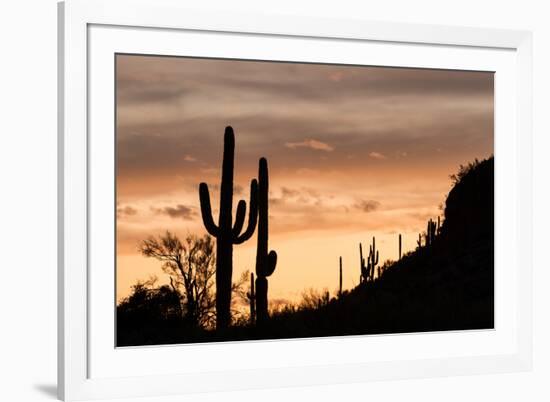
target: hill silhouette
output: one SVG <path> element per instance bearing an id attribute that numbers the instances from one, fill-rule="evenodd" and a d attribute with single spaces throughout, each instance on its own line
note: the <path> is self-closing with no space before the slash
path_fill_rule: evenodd
<path id="1" fill-rule="evenodd" d="M 304 308 L 290 307 L 273 314 L 265 324 L 259 328 L 244 323 L 231 326 L 222 332 L 193 328 L 178 331 L 175 326 L 157 325 L 153 326 L 142 322 L 140 327 L 117 326 L 118 346 L 132 345 L 262 339 L 416 332 L 454 330 L 485 329 L 494 328 L 494 158 L 461 166 L 458 173 L 452 176 L 454 184 L 447 197 L 444 208 L 444 218 L 439 231 L 429 246 L 422 245 L 415 250 L 404 255 L 399 261 L 386 264 L 380 277 L 375 280 L 363 283 L 349 291 L 345 291 L 336 298 L 322 297 L 313 305 Z M 125 318 L 119 313 L 119 324 Z"/>

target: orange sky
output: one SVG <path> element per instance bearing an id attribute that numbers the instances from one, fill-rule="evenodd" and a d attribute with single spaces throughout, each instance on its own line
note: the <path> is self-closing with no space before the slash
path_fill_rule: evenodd
<path id="1" fill-rule="evenodd" d="M 198 199 L 198 183 L 204 181 L 210 184 L 214 213 L 220 201 L 215 186 L 219 186 L 224 127 L 232 125 L 236 135 L 235 182 L 234 207 L 241 197 L 248 202 L 249 180 L 257 175 L 258 158 L 267 156 L 270 173 L 270 247 L 279 253 L 276 272 L 269 278 L 270 300 L 297 300 L 304 289 L 311 288 L 335 290 L 338 283 L 338 257 L 344 257 L 344 288 L 352 288 L 359 280 L 358 242 L 368 243 L 376 235 L 381 261 L 398 257 L 397 233 L 404 234 L 404 251 L 413 249 L 419 231 L 424 230 L 427 220 L 438 215 L 451 184 L 449 177 L 460 165 L 493 154 L 493 73 L 284 63 L 119 55 L 117 61 L 117 299 L 125 297 L 136 280 L 157 274 L 160 284 L 168 281 L 158 262 L 141 256 L 137 251 L 139 240 L 169 230 L 183 237 L 188 233 L 204 234 Z M 256 236 L 234 249 L 235 278 L 245 269 L 254 270 Z"/>

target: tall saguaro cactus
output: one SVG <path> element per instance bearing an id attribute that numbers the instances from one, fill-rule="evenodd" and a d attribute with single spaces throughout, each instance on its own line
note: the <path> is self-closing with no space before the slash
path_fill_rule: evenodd
<path id="1" fill-rule="evenodd" d="M 262 326 L 268 318 L 268 283 L 267 278 L 274 272 L 277 261 L 277 253 L 272 250 L 268 252 L 268 197 L 269 187 L 268 166 L 266 158 L 259 159 L 258 190 L 258 220 L 257 243 L 256 266 L 256 309 L 257 325 Z"/>
<path id="2" fill-rule="evenodd" d="M 246 211 L 246 204 L 245 200 L 240 200 L 237 206 L 234 224 L 232 216 L 233 194 L 234 162 L 235 136 L 232 128 L 228 126 L 225 130 L 224 139 L 224 146 L 220 192 L 220 203 L 218 225 L 214 223 L 211 206 L 209 190 L 207 183 L 200 183 L 199 192 L 202 218 L 205 227 L 209 234 L 216 238 L 216 323 L 217 329 L 224 329 L 230 325 L 231 317 L 230 312 L 233 264 L 232 260 L 233 254 L 233 245 L 243 243 L 253 235 L 257 221 L 257 202 L 258 184 L 256 179 L 251 180 L 248 224 L 246 230 L 242 232 Z"/>

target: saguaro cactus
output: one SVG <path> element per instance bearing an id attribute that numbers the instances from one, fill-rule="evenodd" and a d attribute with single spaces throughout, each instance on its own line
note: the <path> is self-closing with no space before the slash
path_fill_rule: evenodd
<path id="1" fill-rule="evenodd" d="M 399 234 L 399 260 L 401 260 L 402 256 L 402 236 L 403 235 Z"/>
<path id="2" fill-rule="evenodd" d="M 359 243 L 361 271 L 360 283 L 361 282 L 373 281 L 375 274 L 375 268 L 379 261 L 379 252 L 376 250 L 375 237 L 373 237 L 373 243 L 369 247 L 369 254 L 367 259 L 367 263 L 365 265 L 365 260 L 363 257 L 362 249 L 362 245 L 363 244 Z"/>
<path id="3" fill-rule="evenodd" d="M 367 280 L 369 275 L 367 267 L 365 263 L 365 259 L 363 257 L 362 248 L 362 244 L 360 243 L 359 242 L 360 260 L 360 268 L 361 272 L 360 279 L 360 283 L 368 281 Z"/>
<path id="4" fill-rule="evenodd" d="M 216 238 L 216 323 L 217 329 L 223 329 L 228 327 L 231 321 L 230 308 L 231 302 L 233 245 L 242 243 L 247 240 L 253 235 L 257 221 L 257 202 L 258 184 L 255 178 L 250 182 L 250 195 L 248 225 L 246 230 L 242 233 L 246 211 L 246 204 L 245 200 L 240 200 L 237 206 L 234 225 L 232 221 L 232 213 L 235 139 L 232 127 L 226 127 L 224 137 L 224 147 L 222 167 L 222 175 L 220 189 L 220 203 L 218 225 L 214 223 L 211 206 L 209 190 L 207 183 L 200 183 L 199 190 L 202 219 L 205 227 L 209 234 Z"/>
<path id="5" fill-rule="evenodd" d="M 341 255 L 339 258 L 339 287 L 338 296 L 341 297 L 342 293 L 343 274 L 342 259 Z"/>
<path id="6" fill-rule="evenodd" d="M 277 254 L 274 250 L 268 252 L 268 195 L 269 189 L 268 166 L 266 158 L 261 158 L 259 162 L 258 189 L 258 222 L 257 243 L 256 266 L 256 306 L 257 322 L 260 326 L 264 324 L 268 318 L 268 283 L 267 278 L 274 272 L 277 261 Z"/>
<path id="7" fill-rule="evenodd" d="M 430 219 L 427 225 L 426 240 L 426 246 L 428 246 L 432 245 L 434 241 L 436 236 L 437 230 L 436 222 L 431 219 Z"/>
<path id="8" fill-rule="evenodd" d="M 369 272 L 370 280 L 374 279 L 375 268 L 379 261 L 379 253 L 376 249 L 375 237 L 373 237 L 373 242 L 371 246 L 370 247 L 367 267 Z"/>
<path id="9" fill-rule="evenodd" d="M 249 299 L 250 311 L 250 325 L 254 325 L 256 318 L 256 313 L 255 304 L 256 300 L 255 291 L 255 286 L 254 273 L 250 273 L 250 291 L 246 294 L 248 301 Z"/>

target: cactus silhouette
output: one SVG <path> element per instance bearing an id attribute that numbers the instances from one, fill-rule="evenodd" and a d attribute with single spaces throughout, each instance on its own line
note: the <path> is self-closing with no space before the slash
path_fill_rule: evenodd
<path id="1" fill-rule="evenodd" d="M 436 235 L 438 229 L 436 225 L 436 222 L 431 219 L 430 219 L 427 225 L 426 240 L 426 246 L 428 246 L 432 245 L 435 239 Z"/>
<path id="2" fill-rule="evenodd" d="M 417 243 L 418 248 L 421 248 L 422 246 L 422 236 L 419 232 Z"/>
<path id="3" fill-rule="evenodd" d="M 339 286 L 338 297 L 341 297 L 342 293 L 343 272 L 342 262 L 342 258 L 340 255 L 339 260 Z"/>
<path id="4" fill-rule="evenodd" d="M 204 225 L 209 234 L 216 238 L 216 329 L 223 329 L 229 327 L 231 320 L 230 308 L 231 302 L 233 245 L 243 243 L 253 235 L 256 226 L 258 213 L 257 204 L 258 183 L 254 178 L 250 184 L 250 196 L 248 224 L 246 230 L 242 232 L 246 211 L 246 203 L 243 199 L 238 202 L 234 224 L 232 220 L 234 161 L 235 137 L 232 127 L 228 126 L 225 130 L 221 185 L 220 186 L 220 203 L 218 225 L 214 223 L 211 206 L 209 190 L 207 183 L 200 183 L 199 190 L 201 213 Z"/>
<path id="5" fill-rule="evenodd" d="M 379 253 L 376 249 L 375 237 L 373 237 L 373 242 L 369 249 L 369 254 L 367 267 L 369 272 L 371 282 L 374 278 L 375 268 L 379 261 Z"/>
<path id="6" fill-rule="evenodd" d="M 359 243 L 360 255 L 361 273 L 360 282 L 365 282 L 374 280 L 376 266 L 379 261 L 379 253 L 376 249 L 375 237 L 373 237 L 373 243 L 369 247 L 369 255 L 367 259 L 367 263 L 365 265 L 365 260 L 363 257 L 362 249 L 362 245 L 363 244 Z"/>
<path id="7" fill-rule="evenodd" d="M 368 274 L 367 266 L 365 264 L 365 260 L 363 257 L 362 248 L 362 244 L 360 243 L 359 242 L 360 260 L 360 269 L 361 273 L 360 278 L 360 283 L 367 280 L 369 275 Z"/>
<path id="8" fill-rule="evenodd" d="M 250 290 L 246 295 L 249 302 L 250 310 L 250 324 L 253 325 L 255 324 L 256 316 L 255 302 L 256 302 L 255 290 L 255 286 L 254 273 L 250 273 Z"/>
<path id="9" fill-rule="evenodd" d="M 269 187 L 268 166 L 266 158 L 259 159 L 258 190 L 258 222 L 257 243 L 256 266 L 256 304 L 257 324 L 260 326 L 264 324 L 268 318 L 268 283 L 267 278 L 274 272 L 277 261 L 277 254 L 274 250 L 268 252 L 268 197 Z"/>
<path id="10" fill-rule="evenodd" d="M 403 235 L 399 234 L 399 260 L 401 260 L 402 256 L 402 236 Z"/>

